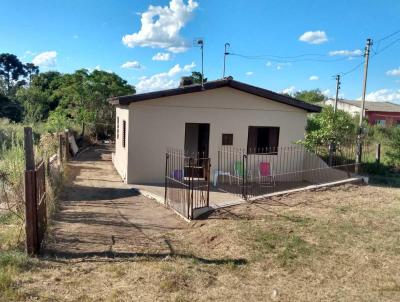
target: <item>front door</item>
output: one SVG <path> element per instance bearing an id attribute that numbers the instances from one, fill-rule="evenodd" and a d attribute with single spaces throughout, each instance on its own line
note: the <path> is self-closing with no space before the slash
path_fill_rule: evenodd
<path id="1" fill-rule="evenodd" d="M 197 158 L 208 158 L 209 152 L 209 145 L 210 125 L 207 123 L 185 123 L 185 142 L 184 146 L 186 156 Z"/>

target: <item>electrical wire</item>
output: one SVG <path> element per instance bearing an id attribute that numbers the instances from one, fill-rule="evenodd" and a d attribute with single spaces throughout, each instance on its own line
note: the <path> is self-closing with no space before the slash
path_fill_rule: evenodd
<path id="1" fill-rule="evenodd" d="M 266 60 L 279 63 L 288 63 L 305 62 L 309 61 L 314 62 L 336 62 L 340 61 L 347 60 L 347 57 L 338 58 L 334 59 L 319 59 L 313 58 L 293 59 L 283 59 L 286 58 L 291 58 L 289 57 L 285 57 L 277 58 L 280 56 L 270 56 L 272 57 L 264 56 L 250 56 L 237 53 L 230 53 L 229 55 L 235 56 L 251 60 Z M 307 56 L 312 54 L 308 54 L 306 55 L 293 56 L 292 58 L 298 57 L 302 57 Z M 360 56 L 352 56 L 355 57 L 362 57 Z"/>

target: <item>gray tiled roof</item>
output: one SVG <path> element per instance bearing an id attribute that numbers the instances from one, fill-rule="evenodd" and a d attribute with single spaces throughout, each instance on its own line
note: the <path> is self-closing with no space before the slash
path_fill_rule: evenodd
<path id="1" fill-rule="evenodd" d="M 366 101 L 365 104 L 365 109 L 368 111 L 392 112 L 400 112 L 400 105 L 394 103 L 388 102 L 380 102 Z M 351 105 L 361 108 L 361 101 L 348 100 L 340 99 L 339 102 L 345 103 Z"/>

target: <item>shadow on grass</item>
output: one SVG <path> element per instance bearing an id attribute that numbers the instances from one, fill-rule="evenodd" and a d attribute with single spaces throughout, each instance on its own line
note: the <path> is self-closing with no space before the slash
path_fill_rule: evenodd
<path id="1" fill-rule="evenodd" d="M 385 176 L 373 175 L 369 175 L 369 185 L 379 187 L 391 187 L 400 188 L 400 176 L 395 177 Z"/>
<path id="2" fill-rule="evenodd" d="M 58 262 L 64 262 L 70 260 L 81 260 L 78 262 L 134 262 L 154 260 L 163 261 L 168 261 L 171 259 L 186 259 L 203 264 L 226 265 L 244 265 L 249 262 L 244 258 L 232 259 L 209 259 L 196 256 L 192 254 L 170 253 L 146 253 L 124 252 L 105 251 L 101 252 L 79 252 L 75 253 L 71 252 L 63 252 L 47 250 L 47 254 L 41 257 L 44 260 Z"/>

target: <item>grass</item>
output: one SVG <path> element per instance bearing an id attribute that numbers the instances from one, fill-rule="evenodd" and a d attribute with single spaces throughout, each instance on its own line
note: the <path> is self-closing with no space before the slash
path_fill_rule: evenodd
<path id="1" fill-rule="evenodd" d="M 175 254 L 167 257 L 138 257 L 115 259 L 99 257 L 80 259 L 59 259 L 47 258 L 31 261 L 18 252 L 10 251 L 0 257 L 1 279 L 4 301 L 23 300 L 48 301 L 211 301 L 367 301 L 400 301 L 400 295 L 400 234 L 400 189 L 366 186 L 343 186 L 315 192 L 303 192 L 269 200 L 220 210 L 212 214 L 210 219 L 192 223 L 187 229 L 170 231 L 166 236 L 174 247 Z M 130 251 L 136 250 L 133 245 Z"/>
<path id="2" fill-rule="evenodd" d="M 33 266 L 35 262 L 20 251 L 0 251 L 0 301 L 19 301 L 24 299 L 24 295 L 18 290 L 19 285 L 17 280 L 20 273 L 30 270 Z"/>

